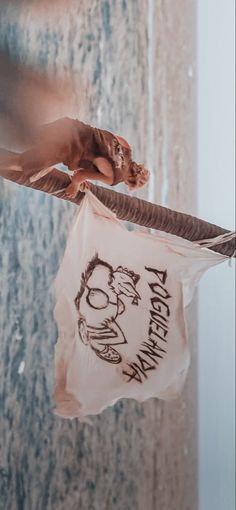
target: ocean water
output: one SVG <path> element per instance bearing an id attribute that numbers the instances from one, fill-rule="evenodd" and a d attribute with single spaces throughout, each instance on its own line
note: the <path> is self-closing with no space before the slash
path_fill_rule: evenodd
<path id="1" fill-rule="evenodd" d="M 54 368 L 53 364 L 56 329 L 53 319 L 53 297 L 51 287 L 64 251 L 68 229 L 75 210 L 75 206 L 1 180 L 0 197 L 0 276 L 1 280 L 0 319 L 0 494 L 0 509 L 9 510 L 85 510 L 184 510 L 197 508 L 197 446 L 196 339 L 194 306 L 189 313 L 189 325 L 192 350 L 192 365 L 182 397 L 173 404 L 151 400 L 142 405 L 132 401 L 122 401 L 93 420 L 93 427 L 73 421 L 65 421 L 53 415 Z M 45 2 L 2 2 L 0 14 L 0 47 L 22 62 L 32 64 L 46 73 L 49 68 L 58 77 L 60 73 L 72 79 L 73 89 L 70 100 L 73 115 L 91 123 L 114 131 L 126 137 L 133 146 L 135 158 L 146 163 L 153 172 L 149 191 L 142 191 L 141 196 L 183 211 L 194 212 L 196 200 L 195 163 L 196 159 L 195 136 L 195 1 L 179 0 L 178 6 L 171 1 L 113 0 L 74 0 L 49 3 L 45 12 Z M 58 116 L 68 113 L 65 106 Z"/>

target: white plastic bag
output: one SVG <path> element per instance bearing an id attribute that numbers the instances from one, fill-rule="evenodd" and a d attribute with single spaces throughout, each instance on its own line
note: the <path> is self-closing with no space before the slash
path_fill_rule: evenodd
<path id="1" fill-rule="evenodd" d="M 93 196 L 91 192 L 87 191 L 71 229 L 65 253 L 55 282 L 56 302 L 54 313 L 58 328 L 58 338 L 55 357 L 56 383 L 55 399 L 57 404 L 56 413 L 61 416 L 81 418 L 98 413 L 121 398 L 134 398 L 140 401 L 153 397 L 168 399 L 178 395 L 184 383 L 190 359 L 185 325 L 184 308 L 191 300 L 195 286 L 203 272 L 210 267 L 229 258 L 172 235 L 157 233 L 153 235 L 127 231 L 115 216 Z"/>

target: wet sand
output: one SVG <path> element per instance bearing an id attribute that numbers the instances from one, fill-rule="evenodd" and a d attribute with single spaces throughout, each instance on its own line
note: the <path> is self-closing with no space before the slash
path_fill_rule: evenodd
<path id="1" fill-rule="evenodd" d="M 53 362 L 56 328 L 52 318 L 53 302 L 51 286 L 64 250 L 68 228 L 75 209 L 72 205 L 32 190 L 20 188 L 11 183 L 1 181 L 0 198 L 0 267 L 1 289 L 0 312 L 1 349 L 0 364 L 0 510 L 47 510 L 195 510 L 197 506 L 197 437 L 196 332 L 195 305 L 189 313 L 189 335 L 192 351 L 192 364 L 182 397 L 175 402 L 165 403 L 154 399 L 140 405 L 133 401 L 122 401 L 93 420 L 94 427 L 58 418 L 52 414 L 54 385 Z M 193 213 L 196 205 L 196 151 L 195 100 L 196 88 L 195 47 L 196 16 L 194 0 L 156 0 L 151 1 L 133 0 L 80 0 L 51 5 L 45 19 L 43 6 L 31 8 L 22 1 L 20 8 L 2 4 L 0 18 L 0 43 L 24 62 L 37 62 L 45 72 L 51 65 L 56 75 L 62 69 L 68 76 L 73 70 L 75 83 L 72 100 L 74 116 L 121 134 L 133 145 L 136 159 L 145 162 L 153 172 L 150 188 L 139 195 L 176 209 Z"/>

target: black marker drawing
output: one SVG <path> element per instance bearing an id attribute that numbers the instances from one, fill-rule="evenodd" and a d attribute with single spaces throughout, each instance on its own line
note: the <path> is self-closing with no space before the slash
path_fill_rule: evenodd
<path id="1" fill-rule="evenodd" d="M 78 293 L 75 299 L 75 304 L 79 315 L 78 326 L 81 339 L 84 344 L 90 346 L 99 358 L 110 363 L 116 364 L 121 362 L 122 358 L 118 351 L 110 346 L 123 344 L 127 343 L 125 336 L 117 321 L 120 315 L 126 312 L 125 304 L 120 295 L 131 299 L 131 304 L 138 306 L 139 302 L 141 298 L 136 289 L 140 276 L 131 271 L 126 268 L 119 266 L 114 270 L 112 266 L 99 258 L 97 253 L 89 263 L 81 278 L 81 285 Z"/>

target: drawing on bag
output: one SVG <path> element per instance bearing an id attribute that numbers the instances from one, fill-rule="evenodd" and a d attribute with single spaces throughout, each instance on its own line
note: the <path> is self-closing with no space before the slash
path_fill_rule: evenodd
<path id="1" fill-rule="evenodd" d="M 81 277 L 81 283 L 80 288 L 75 299 L 75 305 L 79 315 L 78 326 L 80 337 L 84 344 L 90 346 L 99 358 L 110 363 L 116 364 L 122 362 L 122 356 L 113 346 L 127 343 L 127 339 L 118 323 L 119 316 L 126 312 L 125 300 L 129 297 L 133 306 L 138 306 L 141 298 L 136 288 L 137 284 L 140 279 L 140 275 L 134 273 L 132 270 L 119 266 L 114 270 L 110 264 L 100 259 L 97 253 L 90 261 Z M 124 296 L 122 301 L 121 296 Z"/>

